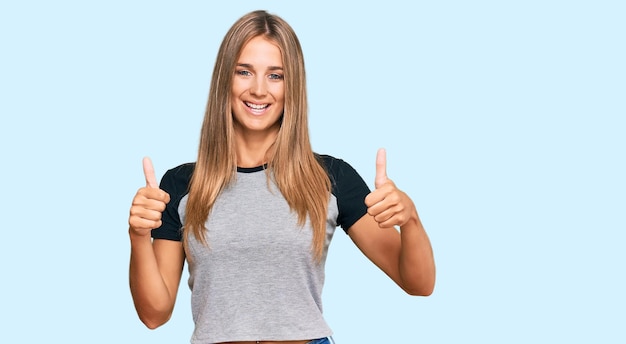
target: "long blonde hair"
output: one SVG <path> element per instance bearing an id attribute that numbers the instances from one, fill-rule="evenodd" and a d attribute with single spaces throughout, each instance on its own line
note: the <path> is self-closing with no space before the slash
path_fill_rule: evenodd
<path id="1" fill-rule="evenodd" d="M 228 31 L 221 44 L 214 67 L 207 105 L 201 131 L 197 161 L 190 185 L 184 229 L 186 236 L 193 234 L 197 240 L 207 244 L 205 223 L 218 196 L 236 178 L 237 160 L 235 146 L 233 121 L 230 103 L 230 93 L 237 60 L 244 45 L 256 36 L 262 36 L 274 42 L 281 50 L 284 71 L 285 93 L 285 102 L 281 125 L 276 140 L 271 149 L 273 154 L 268 155 L 268 170 L 293 211 L 297 213 L 299 226 L 304 225 L 308 216 L 313 229 L 312 250 L 318 259 L 322 256 L 325 240 L 327 210 L 330 194 L 330 179 L 312 151 L 308 129 L 308 113 L 304 60 L 299 40 L 290 25 L 281 18 L 263 11 L 255 11 L 242 16 Z"/>

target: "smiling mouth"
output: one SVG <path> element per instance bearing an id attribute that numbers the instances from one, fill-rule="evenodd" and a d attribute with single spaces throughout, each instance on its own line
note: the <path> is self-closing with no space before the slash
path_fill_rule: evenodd
<path id="1" fill-rule="evenodd" d="M 262 111 L 269 107 L 271 105 L 269 104 L 257 104 L 246 102 L 243 103 L 249 108 L 254 111 Z"/>

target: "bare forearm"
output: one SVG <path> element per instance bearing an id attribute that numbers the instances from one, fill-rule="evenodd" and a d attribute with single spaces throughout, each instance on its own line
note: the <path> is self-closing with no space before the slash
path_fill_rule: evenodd
<path id="1" fill-rule="evenodd" d="M 155 328 L 161 325 L 167 321 L 171 315 L 175 300 L 173 299 L 161 274 L 153 246 L 150 237 L 133 235 L 131 232 L 130 236 L 131 242 L 131 250 L 129 274 L 130 289 L 137 312 L 141 320 L 150 328 Z"/>
<path id="2" fill-rule="evenodd" d="M 433 292 L 435 283 L 435 266 L 433 253 L 429 238 L 421 223 L 421 222 L 416 212 L 408 222 L 401 227 L 401 246 L 399 266 L 399 271 L 404 289 L 410 294 L 415 295 L 428 296 Z"/>

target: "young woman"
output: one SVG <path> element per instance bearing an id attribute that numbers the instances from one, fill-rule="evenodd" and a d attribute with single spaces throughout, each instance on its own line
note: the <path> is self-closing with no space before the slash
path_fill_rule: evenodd
<path id="1" fill-rule="evenodd" d="M 300 44 L 291 27 L 281 18 L 263 11 L 254 11 L 240 18 L 227 33 L 220 47 L 213 73 L 196 162 L 179 166 L 167 171 L 158 186 L 150 160 L 144 159 L 145 187 L 138 190 L 130 210 L 130 287 L 139 318 L 151 329 L 166 323 L 172 314 L 185 260 L 189 266 L 193 319 L 196 324 L 191 343 L 328 343 L 332 334 L 322 315 L 321 295 L 328 245 L 336 227 L 341 226 L 364 254 L 409 294 L 426 296 L 432 293 L 435 281 L 435 268 L 432 250 L 413 203 L 386 175 L 384 150 L 378 151 L 375 190 L 371 192 L 356 171 L 342 160 L 313 152 L 309 141 L 304 63 Z"/>

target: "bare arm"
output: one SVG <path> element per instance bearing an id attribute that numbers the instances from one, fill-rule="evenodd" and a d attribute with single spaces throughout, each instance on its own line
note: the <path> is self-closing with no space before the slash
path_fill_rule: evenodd
<path id="1" fill-rule="evenodd" d="M 162 190 L 158 189 L 151 162 L 144 158 L 144 172 L 146 176 L 146 187 L 139 189 L 134 199 L 130 210 L 129 225 L 129 233 L 131 245 L 129 276 L 130 288 L 136 310 L 141 321 L 148 327 L 153 329 L 167 322 L 171 316 L 174 306 L 184 264 L 184 251 L 181 242 L 166 240 L 152 240 L 150 234 L 152 228 L 158 228 L 161 224 L 161 214 L 169 200 L 169 195 Z"/>
<path id="2" fill-rule="evenodd" d="M 435 283 L 435 266 L 433 253 L 429 238 L 423 227 L 414 204 L 408 195 L 396 188 L 395 184 L 387 178 L 385 170 L 386 166 L 384 151 L 380 151 L 377 160 L 376 188 L 365 200 L 368 207 L 368 212 L 350 228 L 348 232 L 352 240 L 363 253 L 405 291 L 412 295 L 428 296 L 433 292 Z M 399 232 L 395 226 L 401 227 Z"/>
<path id="3" fill-rule="evenodd" d="M 131 233 L 131 251 L 129 275 L 131 293 L 137 313 L 142 322 L 149 328 L 154 329 L 167 322 L 172 314 L 181 278 L 184 261 L 184 255 L 181 242 L 158 239 L 151 243 L 149 238 L 134 237 Z"/>
<path id="4" fill-rule="evenodd" d="M 397 284 L 405 291 L 412 295 L 428 296 L 433 292 L 435 283 L 435 267 L 433 255 L 429 239 L 421 223 L 407 224 L 402 227 L 400 232 L 392 227 L 381 228 L 371 215 L 366 214 L 350 228 L 348 232 L 350 237 L 359 249 L 376 265 L 382 270 Z"/>

